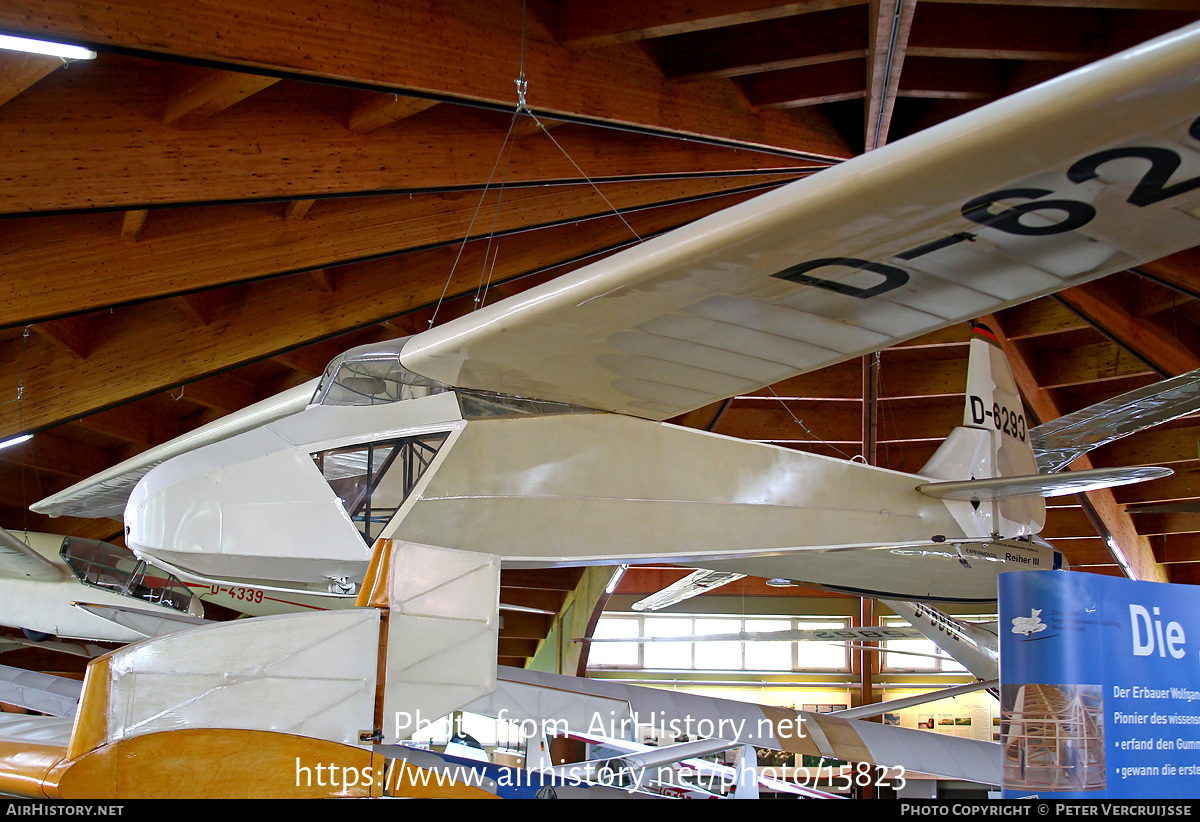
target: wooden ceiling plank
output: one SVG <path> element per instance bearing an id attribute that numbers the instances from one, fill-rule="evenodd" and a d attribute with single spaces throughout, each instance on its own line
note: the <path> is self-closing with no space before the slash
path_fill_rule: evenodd
<path id="1" fill-rule="evenodd" d="M 1116 542 L 1137 579 L 1152 581 L 1166 581 L 1166 572 L 1157 562 L 1148 540 L 1138 532 L 1131 518 L 1118 504 L 1111 488 L 1085 494 L 1097 516 Z M 1062 416 L 1063 410 L 1052 394 L 1038 383 L 1032 364 L 1026 356 L 1022 345 L 1009 339 L 999 317 L 991 315 L 980 319 L 996 333 L 1006 354 L 1015 379 L 1027 406 L 1037 422 L 1047 422 Z M 1084 470 L 1094 467 L 1090 456 L 1084 455 L 1071 464 L 1071 469 Z"/>
<path id="2" fill-rule="evenodd" d="M 630 3 L 625 0 L 572 0 L 559 8 L 560 20 L 557 33 L 559 42 L 568 48 L 579 49 L 606 46 L 774 20 L 836 8 L 863 4 L 866 0 L 806 0 L 788 3 L 771 0 L 668 0 L 654 3 Z"/>
<path id="3" fill-rule="evenodd" d="M 886 143 L 896 97 L 898 92 L 917 0 L 870 0 L 869 7 L 868 53 L 866 60 L 866 127 L 864 139 L 865 151 L 871 151 Z"/>
<path id="4" fill-rule="evenodd" d="M 163 117 L 163 124 L 180 127 L 194 125 L 277 83 L 280 78 L 255 74 L 220 70 L 188 65 L 177 65 L 171 71 L 171 85 Z"/>
<path id="5" fill-rule="evenodd" d="M 65 355 L 54 355 L 50 346 L 30 347 L 27 371 L 19 369 L 20 357 L 0 356 L 0 394 L 13 394 L 24 373 L 25 386 L 21 417 L 12 403 L 0 408 L 0 428 L 9 436 L 22 430 L 36 429 L 242 364 L 279 354 L 308 342 L 367 327 L 436 301 L 444 291 L 457 251 L 447 247 L 342 268 L 337 292 L 327 295 L 308 286 L 307 278 L 277 278 L 247 289 L 213 320 L 209 333 L 198 335 L 189 320 L 151 303 L 124 308 L 114 331 L 84 359 L 70 363 Z M 629 242 L 629 229 L 614 217 L 526 233 L 520 242 L 502 246 L 493 275 L 498 282 L 540 268 L 571 270 L 561 262 L 588 249 L 606 249 Z M 626 216 L 642 236 L 673 228 L 737 201 L 740 195 L 635 213 Z M 447 292 L 453 296 L 473 290 L 478 283 L 485 243 L 476 241 L 467 248 Z M 320 373 L 315 363 L 307 371 Z M 22 344 L 18 338 L 7 345 Z"/>
<path id="6" fill-rule="evenodd" d="M 21 325 L 40 318 L 107 307 L 268 277 L 284 272 L 328 267 L 349 261 L 462 240 L 481 201 L 477 195 L 454 198 L 423 196 L 330 201 L 297 226 L 259 208 L 245 206 L 215 209 L 167 210 L 157 216 L 155 236 L 130 247 L 113 237 L 96 236 L 96 218 L 84 216 L 39 218 L 0 223 L 0 263 L 7 275 L 0 279 L 0 325 Z M 500 232 L 607 213 L 609 208 L 590 186 L 506 190 L 494 228 Z M 741 178 L 729 180 L 693 179 L 609 184 L 603 186 L 611 205 L 623 209 L 716 194 L 747 185 Z M 496 194 L 483 200 L 484 214 L 496 207 Z M 80 275 L 89 278 L 87 292 L 79 291 Z M 60 265 L 64 256 L 73 260 L 72 267 Z"/>
<path id="7" fill-rule="evenodd" d="M 138 0 L 19 0 L 0 9 L 0 28 L 46 37 L 76 40 L 108 46 L 376 86 L 382 91 L 414 91 L 476 101 L 509 109 L 515 104 L 515 68 L 524 64 L 534 110 L 755 145 L 844 157 L 845 145 L 821 114 L 801 119 L 789 116 L 751 117 L 735 89 L 717 82 L 681 86 L 667 82 L 649 56 L 635 49 L 568 50 L 535 31 L 523 38 L 520 0 L 476 0 L 450 4 L 431 2 L 381 4 L 368 0 L 336 0 L 322 5 L 318 14 L 300 14 L 271 0 L 243 0 L 234 7 L 220 0 L 164 0 L 150 16 Z"/>

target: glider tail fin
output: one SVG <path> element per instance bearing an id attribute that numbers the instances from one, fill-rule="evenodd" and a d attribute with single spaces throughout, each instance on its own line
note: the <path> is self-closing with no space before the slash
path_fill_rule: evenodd
<path id="1" fill-rule="evenodd" d="M 985 479 L 1034 475 L 1038 473 L 1022 401 L 1006 356 L 996 335 L 984 325 L 974 324 L 970 345 L 966 397 L 963 422 L 943 443 L 920 472 L 924 476 L 942 480 Z M 998 534 L 1009 537 L 1038 533 L 1044 523 L 1046 505 L 1040 496 L 1018 496 L 1000 500 L 970 503 L 974 510 L 971 517 L 976 527 L 985 529 L 979 536 Z"/>

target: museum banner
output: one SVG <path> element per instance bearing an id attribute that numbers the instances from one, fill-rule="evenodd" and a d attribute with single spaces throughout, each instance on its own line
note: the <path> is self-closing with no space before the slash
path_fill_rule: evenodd
<path id="1" fill-rule="evenodd" d="M 1200 587 L 1144 582 L 1073 572 L 1020 571 L 1001 575 L 999 581 L 1003 771 L 1005 798 L 1040 796 L 1091 798 L 1192 798 L 1200 794 Z"/>

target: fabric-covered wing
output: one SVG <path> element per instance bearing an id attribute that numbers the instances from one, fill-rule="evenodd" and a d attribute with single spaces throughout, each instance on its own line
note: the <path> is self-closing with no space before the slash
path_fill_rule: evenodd
<path id="1" fill-rule="evenodd" d="M 1048 473 L 1060 471 L 1081 455 L 1113 441 L 1200 410 L 1200 369 L 1118 396 L 1032 428 L 1029 433 L 1040 473 Z"/>
<path id="2" fill-rule="evenodd" d="M 56 581 L 64 575 L 61 570 L 14 534 L 0 527 L 0 577 L 45 581 Z"/>
<path id="3" fill-rule="evenodd" d="M 729 396 L 736 395 L 1194 245 L 1200 225 L 1200 121 L 1196 104 L 1200 73 L 1200 27 L 1190 27 L 1003 100 L 617 254 L 539 287 L 413 337 L 403 350 L 402 361 L 410 370 L 443 383 L 663 419 Z"/>
<path id="4" fill-rule="evenodd" d="M 32 511 L 53 516 L 67 515 L 92 518 L 109 517 L 119 520 L 123 518 L 125 506 L 130 494 L 140 479 L 154 467 L 171 458 L 211 443 L 217 442 L 303 410 L 313 395 L 318 380 L 312 380 L 222 418 L 148 450 L 30 506 Z"/>

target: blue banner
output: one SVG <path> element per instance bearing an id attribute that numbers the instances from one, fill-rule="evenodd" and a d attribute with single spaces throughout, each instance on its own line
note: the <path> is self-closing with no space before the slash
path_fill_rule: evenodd
<path id="1" fill-rule="evenodd" d="M 1004 797 L 1042 796 L 1088 798 L 1200 798 L 1200 587 L 1142 582 L 1075 572 L 1022 571 L 1001 575 L 999 582 L 1003 769 Z"/>

